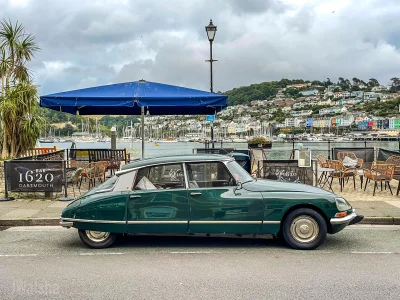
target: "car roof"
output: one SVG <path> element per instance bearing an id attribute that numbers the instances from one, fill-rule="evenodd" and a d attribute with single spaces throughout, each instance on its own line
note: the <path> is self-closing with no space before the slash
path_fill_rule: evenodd
<path id="1" fill-rule="evenodd" d="M 187 154 L 185 155 L 180 155 L 160 157 L 151 158 L 140 160 L 135 161 L 121 167 L 121 171 L 135 168 L 139 168 L 147 166 L 154 165 L 170 163 L 195 162 L 210 161 L 227 161 L 234 160 L 234 158 L 229 156 L 222 155 L 216 154 Z"/>

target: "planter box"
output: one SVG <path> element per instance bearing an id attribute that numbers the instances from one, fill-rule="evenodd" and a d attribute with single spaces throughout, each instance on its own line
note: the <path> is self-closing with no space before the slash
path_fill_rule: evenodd
<path id="1" fill-rule="evenodd" d="M 248 144 L 248 148 L 251 149 L 271 149 L 272 147 L 272 142 L 266 142 L 268 143 L 258 144 Z"/>

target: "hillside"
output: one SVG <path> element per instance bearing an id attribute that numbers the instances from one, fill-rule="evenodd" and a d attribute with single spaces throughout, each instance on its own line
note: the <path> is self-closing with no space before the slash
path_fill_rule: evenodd
<path id="1" fill-rule="evenodd" d="M 296 84 L 311 83 L 310 81 L 299 79 L 290 80 L 288 79 L 283 79 L 279 81 L 264 82 L 257 84 L 252 84 L 249 86 L 245 86 L 226 91 L 224 94 L 228 95 L 228 105 L 240 105 L 238 104 L 246 105 L 255 100 L 270 100 L 275 97 L 279 90 L 286 87 L 287 85 Z M 298 95 L 298 89 L 288 89 L 285 93 L 295 98 L 300 95 Z M 314 81 L 311 84 L 316 85 L 324 85 L 324 82 Z"/>

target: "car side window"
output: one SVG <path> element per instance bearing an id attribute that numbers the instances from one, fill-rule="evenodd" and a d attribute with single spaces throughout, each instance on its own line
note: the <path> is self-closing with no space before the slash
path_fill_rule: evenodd
<path id="1" fill-rule="evenodd" d="M 165 164 L 167 165 L 162 165 L 147 167 L 143 168 L 139 170 L 135 181 L 134 188 L 136 190 L 144 190 L 167 189 L 176 189 L 185 188 L 185 184 L 184 175 L 183 171 L 182 164 Z"/>
<path id="2" fill-rule="evenodd" d="M 186 163 L 187 169 L 189 185 L 189 188 L 218 187 L 229 186 L 235 186 L 236 182 L 229 172 L 224 164 L 220 162 L 205 162 L 201 163 Z"/>

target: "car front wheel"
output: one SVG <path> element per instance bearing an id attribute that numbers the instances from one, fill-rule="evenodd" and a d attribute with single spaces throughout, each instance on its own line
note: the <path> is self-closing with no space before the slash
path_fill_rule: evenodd
<path id="1" fill-rule="evenodd" d="M 87 246 L 91 248 L 102 249 L 100 248 L 105 248 L 110 246 L 114 243 L 116 239 L 116 235 L 115 233 L 105 232 L 86 230 L 79 229 L 79 236 L 82 242 Z"/>
<path id="2" fill-rule="evenodd" d="M 292 248 L 302 250 L 310 250 L 315 249 L 323 243 L 327 234 L 327 225 L 325 219 L 315 210 L 307 208 L 301 208 L 293 211 L 286 217 L 283 223 L 282 234 L 287 244 L 291 246 Z"/>

